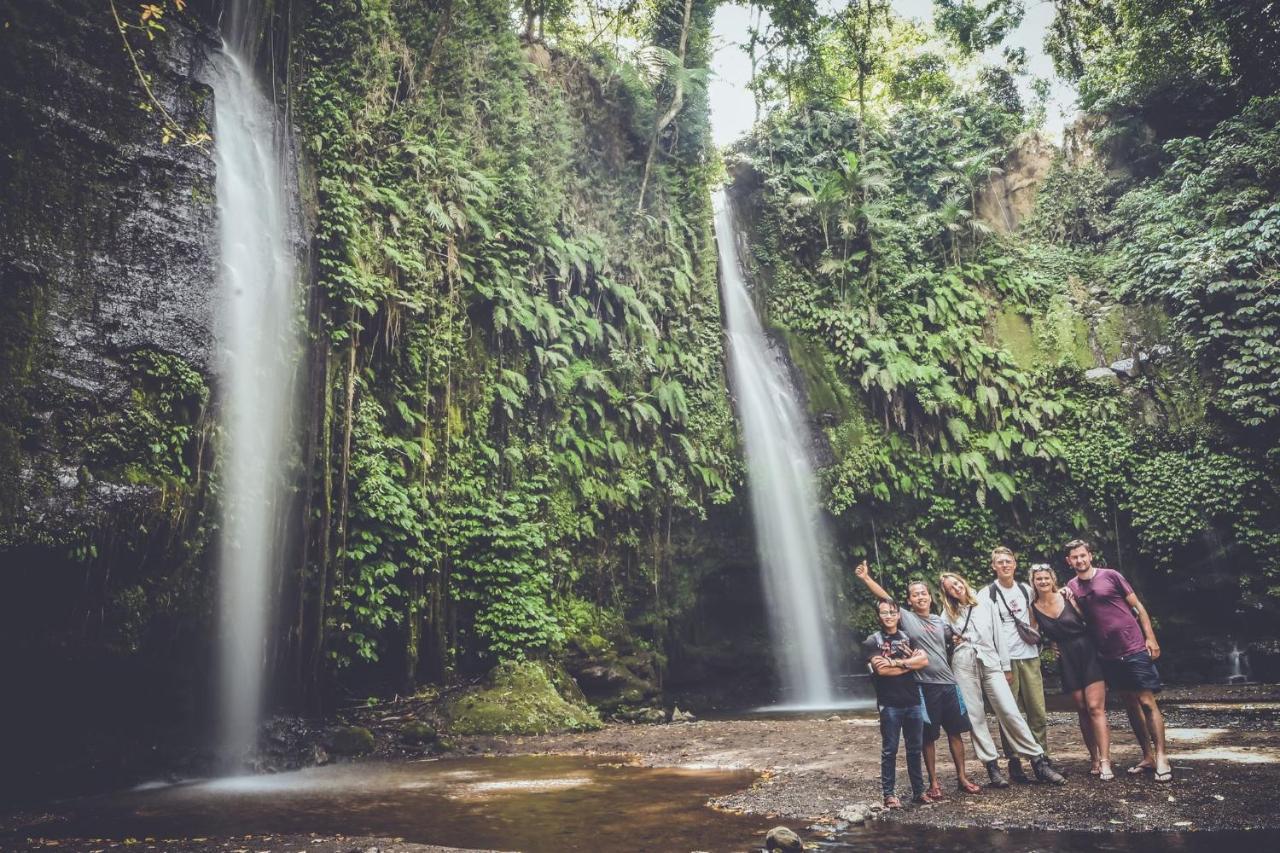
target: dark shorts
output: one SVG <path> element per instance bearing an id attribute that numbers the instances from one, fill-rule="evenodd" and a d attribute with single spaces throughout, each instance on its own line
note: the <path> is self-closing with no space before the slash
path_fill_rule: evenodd
<path id="1" fill-rule="evenodd" d="M 924 742 L 929 743 L 937 741 L 943 728 L 950 735 L 958 735 L 971 731 L 972 727 L 962 703 L 957 685 L 948 684 L 925 683 L 920 685 L 928 718 L 924 725 Z"/>
<path id="2" fill-rule="evenodd" d="M 1147 690 L 1158 693 L 1163 687 L 1157 668 L 1148 652 L 1144 650 L 1118 659 L 1104 659 L 1100 660 L 1104 677 L 1108 688 L 1123 691 L 1134 692 Z"/>

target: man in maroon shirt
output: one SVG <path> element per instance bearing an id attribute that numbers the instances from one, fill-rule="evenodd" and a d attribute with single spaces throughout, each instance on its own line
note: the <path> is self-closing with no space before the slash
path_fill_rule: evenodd
<path id="1" fill-rule="evenodd" d="M 1155 696 L 1163 687 L 1154 662 L 1161 653 L 1148 613 L 1125 578 L 1114 570 L 1092 566 L 1092 549 L 1086 541 L 1077 539 L 1067 543 L 1064 549 L 1068 565 L 1075 573 L 1066 590 L 1074 597 L 1090 628 L 1108 687 L 1119 692 L 1125 704 L 1132 727 L 1143 753 L 1143 759 L 1128 771 L 1131 775 L 1154 771 L 1156 781 L 1165 782 L 1172 780 L 1172 770 L 1166 754 L 1165 724 Z"/>

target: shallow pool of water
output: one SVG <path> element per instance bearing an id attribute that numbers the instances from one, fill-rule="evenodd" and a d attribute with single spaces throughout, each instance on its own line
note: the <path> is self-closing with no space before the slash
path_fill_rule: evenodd
<path id="1" fill-rule="evenodd" d="M 805 830 L 805 822 L 726 814 L 705 807 L 708 799 L 748 787 L 757 776 L 749 771 L 633 767 L 601 757 L 521 756 L 336 765 L 282 774 L 236 777 L 148 788 L 64 803 L 53 811 L 61 818 L 26 827 L 17 838 L 211 838 L 251 835 L 381 836 L 428 844 L 537 853 L 584 851 L 611 853 L 760 850 L 767 828 L 784 822 L 826 853 L 1005 851 L 1077 851 L 1081 853 L 1133 853 L 1166 849 L 1186 853 L 1221 853 L 1225 850 L 1280 850 L 1279 832 L 1102 833 L 924 828 L 883 822 L 830 837 Z M 0 834 L 0 850 L 12 846 Z"/>
<path id="2" fill-rule="evenodd" d="M 745 850 L 760 844 L 769 820 L 716 812 L 705 805 L 708 799 L 748 787 L 757 776 L 750 771 L 634 768 L 600 757 L 522 756 L 335 765 L 279 774 L 225 778 L 115 794 L 66 803 L 59 810 L 67 819 L 25 828 L 24 836 L 54 838 L 180 838 L 258 834 L 372 835 L 403 838 L 407 841 L 451 846 L 526 851 Z"/>

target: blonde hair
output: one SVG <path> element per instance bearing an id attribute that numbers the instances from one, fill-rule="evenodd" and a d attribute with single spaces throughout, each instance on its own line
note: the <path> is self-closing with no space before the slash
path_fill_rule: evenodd
<path id="1" fill-rule="evenodd" d="M 994 560 L 997 556 L 1006 555 L 1016 560 L 1016 556 L 1010 548 L 1002 545 L 995 548 L 991 553 L 991 559 Z"/>
<path id="2" fill-rule="evenodd" d="M 953 572 L 944 572 L 939 575 L 939 584 L 942 595 L 943 606 L 949 617 L 954 621 L 959 617 L 959 605 L 976 606 L 978 602 L 971 587 L 963 577 Z M 955 599 L 945 586 L 945 581 L 949 578 L 959 581 L 965 588 L 965 599 L 959 601 Z"/>
<path id="3" fill-rule="evenodd" d="M 1029 583 L 1036 594 L 1037 601 L 1039 597 L 1039 592 L 1034 583 L 1035 576 L 1039 573 L 1046 573 L 1050 576 L 1052 587 L 1052 593 L 1057 593 L 1059 588 L 1057 575 L 1053 568 L 1047 563 L 1038 563 L 1032 565 L 1029 572 L 1028 579 Z"/>

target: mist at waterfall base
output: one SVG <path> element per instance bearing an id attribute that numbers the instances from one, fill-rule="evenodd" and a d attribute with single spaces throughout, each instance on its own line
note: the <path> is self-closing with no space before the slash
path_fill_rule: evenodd
<path id="1" fill-rule="evenodd" d="M 714 197 L 716 239 L 718 247 L 722 301 L 728 345 L 729 379 L 745 447 L 751 506 L 771 632 L 782 692 L 781 703 L 771 710 L 803 710 L 861 705 L 836 689 L 835 664 L 838 658 L 831 581 L 826 558 L 831 551 L 818 503 L 807 424 L 783 360 L 767 339 L 750 297 L 743 275 L 731 203 L 722 189 Z"/>
<path id="2" fill-rule="evenodd" d="M 281 545 L 282 461 L 286 456 L 293 400 L 293 375 L 296 353 L 294 266 L 283 125 L 254 78 L 250 52 L 255 6 L 241 1 L 228 10 L 224 48 L 210 57 L 215 104 L 214 145 L 221 273 L 218 326 L 219 393 L 221 400 L 219 571 L 219 757 L 226 766 L 238 767 L 255 748 L 262 707 L 265 661 Z"/>

